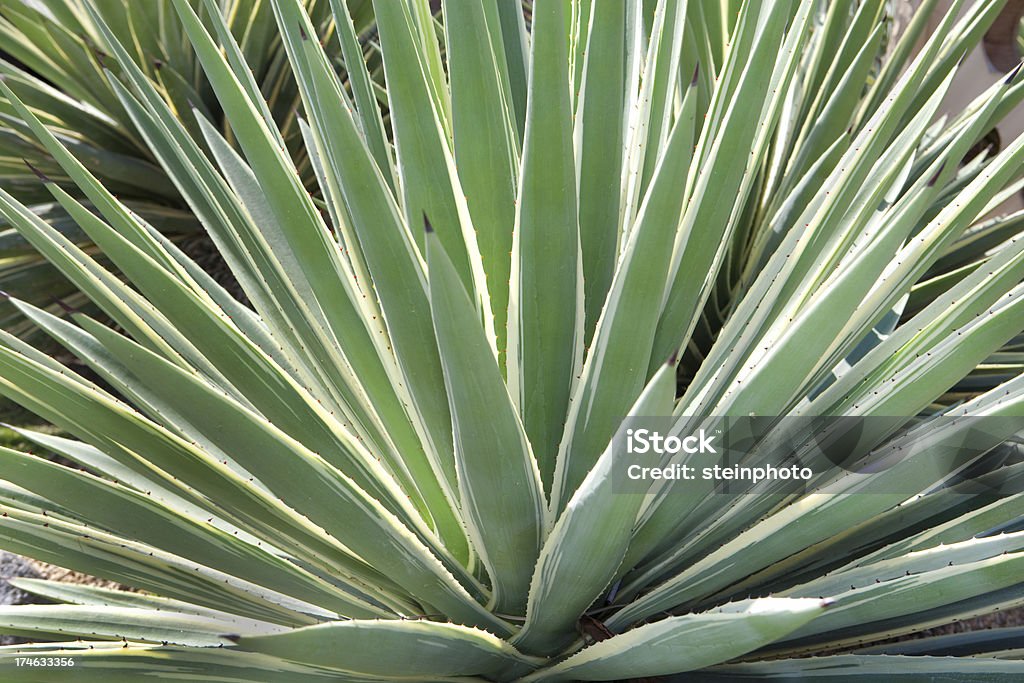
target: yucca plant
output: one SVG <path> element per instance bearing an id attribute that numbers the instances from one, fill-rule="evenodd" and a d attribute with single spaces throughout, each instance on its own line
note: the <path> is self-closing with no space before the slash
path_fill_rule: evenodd
<path id="1" fill-rule="evenodd" d="M 75 309 L 58 316 L 13 298 L 11 304 L 101 375 L 106 386 L 93 385 L 10 333 L 0 333 L 0 391 L 75 437 L 20 433 L 81 466 L 80 470 L 0 448 L 0 546 L 121 583 L 136 593 L 20 579 L 17 586 L 59 603 L 0 608 L 0 631 L 35 641 L 0 649 L 5 680 L 57 680 L 68 673 L 31 666 L 74 666 L 73 680 L 609 680 L 675 675 L 722 680 L 869 678 L 1019 679 L 1024 673 L 1017 631 L 994 630 L 872 646 L 879 641 L 1024 603 L 1021 448 L 1024 245 L 1020 216 L 984 219 L 1019 183 L 1024 139 L 991 157 L 967 152 L 1024 94 L 1024 80 L 1015 71 L 955 118 L 935 115 L 961 54 L 975 45 L 1002 3 L 957 4 L 912 60 L 930 2 L 896 42 L 889 42 L 884 0 L 723 2 L 536 0 L 525 15 L 519 2 L 448 0 L 437 18 L 422 0 L 374 2 L 386 83 L 388 126 L 362 61 L 349 59 L 347 89 L 299 0 L 269 2 L 303 105 L 296 118 L 326 212 L 306 188 L 229 23 L 212 1 L 171 3 L 229 126 L 219 129 L 202 111 L 176 112 L 91 0 L 81 2 L 115 71 L 105 76 L 147 149 L 220 250 L 252 305 L 241 304 L 99 179 L 7 82 L 0 91 L 84 201 L 41 172 L 38 180 L 127 283 L 4 189 L 0 214 L 118 327 L 114 329 Z M 750 415 L 779 421 L 762 443 L 791 434 L 782 418 L 810 416 L 884 417 L 909 430 L 879 432 L 844 457 L 868 466 L 845 474 L 823 468 L 801 493 L 766 481 L 747 495 L 719 495 L 711 481 L 625 494 L 617 486 L 621 437 L 651 416 L 671 420 L 674 435 Z M 342 53 L 354 54 L 354 25 L 344 1 L 331 1 Z"/>
<path id="2" fill-rule="evenodd" d="M 0 0 L 0 76 L 19 92 L 19 97 L 90 169 L 102 183 L 137 214 L 197 257 L 217 254 L 206 246 L 201 226 L 155 159 L 104 75 L 107 69 L 119 73 L 120 66 L 104 51 L 101 30 L 79 0 L 39 3 L 32 0 Z M 178 114 L 195 139 L 202 138 L 190 108 L 196 108 L 230 139 L 231 134 L 213 91 L 168 0 L 109 0 L 89 3 L 174 112 Z M 216 8 L 243 51 L 305 184 L 313 190 L 317 184 L 303 147 L 295 116 L 299 98 L 269 4 L 260 0 L 224 0 Z M 39 145 L 10 103 L 0 97 L 0 175 L 4 188 L 91 254 L 96 253 L 87 238 L 35 178 L 32 168 L 46 174 L 76 198 L 85 199 L 43 146 Z M 85 306 L 87 300 L 10 227 L 0 223 L 0 288 L 56 313 L 61 309 L 55 298 L 73 306 Z M 368 0 L 353 0 L 348 4 L 363 42 L 360 47 L 371 59 L 375 74 L 381 70 L 372 37 L 372 8 Z M 34 342 L 43 336 L 11 306 L 0 304 L 0 326 Z M 320 37 L 331 38 L 333 25 L 327 0 L 304 2 Z M 336 40 L 328 43 L 330 58 L 340 65 L 341 53 Z M 196 0 L 191 3 L 208 27 L 207 8 Z"/>

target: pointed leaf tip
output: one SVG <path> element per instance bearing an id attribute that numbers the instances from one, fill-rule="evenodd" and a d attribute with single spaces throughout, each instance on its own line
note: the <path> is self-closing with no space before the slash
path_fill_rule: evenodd
<path id="1" fill-rule="evenodd" d="M 1024 64 L 1024 60 L 1022 60 L 1008 75 L 1004 81 L 1004 85 L 1010 85 L 1016 77 Z"/>
<path id="2" fill-rule="evenodd" d="M 300 38 L 304 41 L 308 41 L 309 37 L 303 25 L 300 22 L 299 29 Z"/>
<path id="3" fill-rule="evenodd" d="M 238 634 L 222 634 L 221 637 L 234 643 L 239 643 L 242 637 Z"/>
<path id="4" fill-rule="evenodd" d="M 676 348 L 670 355 L 665 364 L 670 367 L 674 367 L 677 363 L 679 359 L 680 353 L 680 348 Z"/>
<path id="5" fill-rule="evenodd" d="M 94 46 L 92 46 L 92 52 L 99 66 L 105 69 L 107 66 L 105 60 L 111 56 Z"/>
<path id="6" fill-rule="evenodd" d="M 9 293 L 3 290 L 0 290 L 0 299 L 5 300 L 10 300 L 12 297 Z"/>
<path id="7" fill-rule="evenodd" d="M 428 234 L 431 234 L 435 232 L 434 229 L 425 212 L 423 212 L 423 219 L 425 232 Z"/>
<path id="8" fill-rule="evenodd" d="M 40 180 L 44 183 L 52 183 L 53 181 L 45 174 L 34 166 L 26 159 L 21 159 L 25 164 L 33 173 Z"/>
<path id="9" fill-rule="evenodd" d="M 51 297 L 52 301 L 58 305 L 62 309 L 65 314 L 72 315 L 78 312 L 78 310 L 70 306 L 65 302 L 61 299 L 57 297 Z"/>
<path id="10" fill-rule="evenodd" d="M 927 185 L 929 187 L 933 187 L 937 182 L 940 176 L 944 169 L 945 165 L 945 160 L 940 166 L 935 173 L 928 182 Z"/>
<path id="11" fill-rule="evenodd" d="M 695 66 L 694 72 L 690 84 L 691 88 L 696 86 L 698 82 L 698 78 L 700 69 L 699 61 Z"/>
<path id="12" fill-rule="evenodd" d="M 153 67 L 157 70 L 158 70 L 162 69 L 165 64 L 163 60 L 159 59 L 154 59 L 152 63 Z"/>

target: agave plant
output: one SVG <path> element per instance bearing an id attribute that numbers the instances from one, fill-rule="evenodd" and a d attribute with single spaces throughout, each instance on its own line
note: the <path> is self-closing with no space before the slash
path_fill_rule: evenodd
<path id="1" fill-rule="evenodd" d="M 29 0 L 0 0 L 0 76 L 18 90 L 20 99 L 84 162 L 102 183 L 145 220 L 197 256 L 205 255 L 201 227 L 156 160 L 107 81 L 105 71 L 120 69 L 103 48 L 101 30 L 79 0 L 40 3 Z M 128 47 L 132 61 L 147 74 L 168 106 L 178 114 L 195 139 L 202 138 L 190 108 L 196 107 L 230 139 L 230 132 L 214 94 L 168 0 L 89 2 L 120 42 Z M 307 187 L 317 186 L 294 115 L 299 95 L 279 39 L 269 3 L 258 0 L 229 0 L 218 3 L 218 11 L 239 43 Z M 0 177 L 8 191 L 90 253 L 96 254 L 87 238 L 37 181 L 32 169 L 42 171 L 75 197 L 85 199 L 47 151 L 38 144 L 10 103 L 0 97 Z M 9 226 L 0 224 L 0 288 L 53 311 L 61 310 L 54 298 L 74 306 L 86 306 L 88 301 Z M 376 74 L 380 69 L 371 36 L 372 8 L 366 0 L 352 0 L 349 6 Z M 327 0 L 304 2 L 321 37 L 328 38 L 333 29 Z M 24 337 L 37 329 L 22 318 L 12 306 L 0 305 L 0 325 Z M 193 0 L 192 5 L 208 25 L 207 7 Z M 336 40 L 329 58 L 341 62 Z"/>
<path id="2" fill-rule="evenodd" d="M 0 332 L 0 391 L 74 437 L 20 432 L 80 468 L 0 448 L 0 546 L 136 588 L 121 592 L 24 579 L 16 585 L 58 603 L 0 608 L 0 630 L 34 642 L 0 649 L 6 680 L 56 680 L 61 674 L 31 666 L 74 666 L 75 679 L 253 681 L 368 680 L 611 680 L 680 674 L 718 680 L 900 676 L 1011 679 L 1024 675 L 1014 631 L 993 630 L 886 645 L 879 641 L 1024 603 L 1020 428 L 1024 405 L 1019 336 L 1024 325 L 1024 242 L 1020 216 L 985 218 L 1019 183 L 1024 140 L 962 163 L 973 145 L 1024 96 L 1024 79 L 1014 72 L 953 119 L 934 116 L 961 55 L 978 41 L 1002 3 L 956 5 L 913 59 L 925 12 L 890 43 L 884 1 L 608 2 L 536 0 L 528 23 L 517 1 L 445 1 L 439 18 L 423 0 L 374 2 L 387 92 L 387 126 L 345 2 L 329 3 L 351 83 L 347 88 L 301 1 L 269 2 L 303 106 L 295 117 L 325 210 L 310 194 L 227 17 L 212 0 L 171 2 L 228 126 L 173 108 L 94 1 L 80 1 L 114 70 L 104 75 L 144 145 L 222 253 L 250 302 L 239 303 L 105 183 L 8 81 L 0 91 L 82 200 L 42 170 L 38 181 L 97 248 L 84 251 L 6 189 L 0 192 L 0 214 L 118 327 L 113 328 L 76 309 L 58 316 L 14 298 L 11 304 L 101 375 L 103 387 L 69 371 L 14 335 Z M 765 481 L 749 495 L 721 496 L 708 481 L 628 495 L 616 487 L 616 445 L 632 426 L 661 415 L 677 433 L 749 415 L 885 417 L 911 429 L 877 433 L 848 457 L 887 468 L 820 473 L 799 493 Z M 999 428 L 972 432 L 968 418 L 1001 417 Z M 973 457 L 958 462 L 967 434 Z"/>

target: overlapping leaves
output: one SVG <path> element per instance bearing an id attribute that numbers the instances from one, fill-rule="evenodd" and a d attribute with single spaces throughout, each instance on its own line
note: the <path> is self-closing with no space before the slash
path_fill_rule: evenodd
<path id="1" fill-rule="evenodd" d="M 976 141 L 1024 97 L 1024 81 L 1014 72 L 954 118 L 935 118 L 959 56 L 978 41 L 1001 3 L 954 7 L 912 60 L 921 23 L 887 46 L 884 3 L 735 2 L 536 0 L 525 17 L 518 2 L 471 3 L 380 0 L 374 6 L 387 91 L 360 50 L 360 19 L 346 2 L 169 0 L 113 18 L 107 0 L 80 0 L 40 31 L 8 18 L 25 50 L 71 39 L 70 21 L 86 22 L 105 60 L 66 96 L 102 97 L 149 166 L 216 245 L 246 295 L 241 304 L 163 234 L 158 217 L 54 120 L 63 109 L 17 78 L 0 85 L 7 120 L 48 159 L 39 176 L 3 184 L 0 208 L 25 253 L 41 253 L 116 329 L 81 307 L 58 315 L 15 297 L 14 308 L 92 368 L 97 382 L 71 372 L 6 329 L 0 335 L 0 391 L 68 433 L 23 435 L 80 466 L 74 469 L 11 451 L 0 452 L 0 542 L 6 548 L 139 588 L 143 594 L 25 581 L 18 584 L 59 604 L 4 610 L 0 627 L 39 642 L 0 650 L 0 661 L 31 653 L 73 656 L 82 678 L 203 675 L 209 680 L 602 680 L 703 671 L 721 678 L 832 672 L 867 676 L 907 664 L 897 655 L 862 653 L 803 659 L 1021 603 L 1021 493 L 995 498 L 953 485 L 924 451 L 879 474 L 833 480 L 827 493 L 796 495 L 767 486 L 750 496 L 720 497 L 698 483 L 686 494 L 623 495 L 612 486 L 613 437 L 645 415 L 673 416 L 678 433 L 723 415 L 904 415 L 936 450 L 964 438 L 962 423 L 928 423 L 934 414 L 1024 416 L 1019 337 L 1024 310 L 1024 243 L 1019 216 L 984 218 L 1019 182 L 1024 143 L 961 164 Z M 139 58 L 152 43 L 188 56 L 203 92 L 183 105 L 166 72 Z M 1013 428 L 978 446 L 991 479 L 1019 481 L 1020 451 Z M 1019 661 L 990 641 L 1005 662 L 937 659 L 909 670 L 983 676 L 1020 673 Z M 265 69 L 293 85 L 302 107 L 282 121 Z M 176 42 L 124 29 L 138 10 Z M 263 33 L 238 31 L 241 4 Z M 896 438 L 872 443 L 866 458 L 901 446 Z M 268 66 L 265 47 L 279 39 L 282 49 Z"/>

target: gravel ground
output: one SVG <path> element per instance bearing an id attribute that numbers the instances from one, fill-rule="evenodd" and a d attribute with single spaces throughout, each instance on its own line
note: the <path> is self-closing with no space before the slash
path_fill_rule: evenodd
<path id="1" fill-rule="evenodd" d="M 0 551 L 0 605 L 15 605 L 47 602 L 16 588 L 9 583 L 10 579 L 21 578 L 44 579 L 112 589 L 133 590 L 114 582 L 108 581 L 3 551 Z M 26 640 L 0 634 L 0 645 L 8 645 L 26 642 Z"/>

